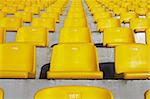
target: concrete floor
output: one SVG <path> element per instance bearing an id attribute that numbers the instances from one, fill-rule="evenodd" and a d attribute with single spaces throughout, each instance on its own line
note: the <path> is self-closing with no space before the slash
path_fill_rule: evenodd
<path id="1" fill-rule="evenodd" d="M 103 87 L 108 89 L 111 90 L 115 98 L 113 99 L 144 99 L 144 92 L 148 89 L 150 89 L 150 80 L 40 80 L 39 77 L 41 69 L 41 67 L 45 64 L 50 62 L 50 58 L 52 50 L 53 49 L 49 47 L 47 48 L 37 48 L 37 57 L 36 61 L 37 67 L 37 74 L 36 79 L 29 79 L 25 80 L 21 79 L 0 79 L 0 87 L 4 89 L 5 93 L 5 99 L 33 99 L 34 95 L 38 90 L 46 87 L 50 87 L 66 85 L 79 85 L 92 86 Z M 101 63 L 106 62 L 114 62 L 114 49 L 112 48 L 97 48 L 99 58 L 99 62 Z M 87 13 L 87 17 L 90 29 L 91 29 L 92 33 L 93 42 L 96 43 L 101 43 L 103 35 L 97 32 L 95 32 L 96 30 L 96 26 L 93 22 L 92 16 L 91 16 L 89 11 L 88 11 L 87 7 L 84 2 L 84 4 L 86 13 Z M 59 32 L 61 27 L 63 27 L 63 22 L 67 13 L 69 6 L 66 9 L 66 10 L 62 16 L 61 17 L 61 21 L 58 25 L 57 23 L 57 29 L 55 33 L 49 33 L 49 46 L 50 46 L 58 42 Z M 134 35 L 136 35 L 136 41 L 139 43 L 145 43 L 145 37 L 144 33 L 139 33 Z M 8 31 L 7 36 L 7 42 L 14 42 L 15 40 L 16 33 L 9 33 Z M 25 24 L 25 26 L 30 26 L 30 24 Z M 39 16 L 34 16 L 37 17 Z"/>

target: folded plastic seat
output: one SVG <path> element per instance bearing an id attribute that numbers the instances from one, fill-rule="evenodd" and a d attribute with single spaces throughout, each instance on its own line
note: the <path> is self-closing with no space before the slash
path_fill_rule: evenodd
<path id="1" fill-rule="evenodd" d="M 99 70 L 99 66 L 97 54 L 96 48 L 93 44 L 89 43 L 81 43 L 73 44 L 75 43 L 70 44 L 64 43 L 66 44 L 59 44 L 53 47 L 52 56 L 51 58 L 50 69 L 47 73 L 47 78 L 50 79 L 102 79 L 103 77 L 103 73 Z"/>
<path id="2" fill-rule="evenodd" d="M 35 53 L 35 48 L 32 44 L 22 43 L 9 43 L 5 44 L 0 44 L 0 78 L 35 78 L 35 73 L 36 75 L 35 71 L 36 65 L 35 61 L 36 62 L 35 56 L 36 52 Z"/>
<path id="3" fill-rule="evenodd" d="M 59 99 L 61 97 L 63 99 L 114 99 L 111 91 L 108 90 L 104 88 L 99 87 L 85 86 L 56 86 L 58 87 L 54 87 L 42 89 L 37 92 L 34 97 L 34 99 L 50 99 L 48 98 Z"/>

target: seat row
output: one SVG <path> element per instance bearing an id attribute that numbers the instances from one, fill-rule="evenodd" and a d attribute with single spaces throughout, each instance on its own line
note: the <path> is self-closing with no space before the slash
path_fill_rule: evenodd
<path id="1" fill-rule="evenodd" d="M 87 86 L 56 86 L 58 87 L 53 87 L 41 89 L 42 90 L 37 91 L 34 97 L 34 99 L 48 99 L 50 98 L 57 99 L 61 97 L 63 99 L 89 99 L 93 98 L 91 99 L 115 99 L 111 91 L 104 88 L 99 87 Z M 144 96 L 146 97 L 143 99 L 150 99 L 150 90 L 146 91 Z M 2 89 L 0 89 L 0 99 L 4 99 L 4 93 Z"/>
<path id="2" fill-rule="evenodd" d="M 99 69 L 98 57 L 96 48 L 92 42 L 91 33 L 88 27 L 83 6 L 81 0 L 73 0 L 69 11 L 65 21 L 64 22 L 64 26 L 61 30 L 59 41 L 59 44 L 53 47 L 52 55 L 50 61 L 50 68 L 47 74 L 47 79 L 61 79 L 59 78 L 66 79 L 103 79 L 103 72 Z M 40 33 L 46 35 L 44 36 L 38 35 L 40 36 L 35 39 L 34 35 L 30 37 L 26 36 L 27 32 L 23 29 L 19 31 L 17 38 L 18 43 L 0 44 L 0 54 L 1 52 L 0 61 L 1 59 L 0 66 L 0 78 L 35 78 L 36 71 L 36 62 L 35 55 L 36 57 L 35 45 L 39 46 L 43 44 L 47 44 L 47 41 L 43 43 L 42 37 L 44 40 L 47 34 L 44 30 L 38 29 L 44 32 Z M 130 44 L 126 44 L 129 42 L 121 42 L 123 40 L 117 38 L 116 40 L 112 40 L 112 42 L 107 42 L 103 44 L 110 45 L 115 45 L 115 70 L 116 78 L 133 79 L 150 79 L 150 65 L 149 67 L 150 57 L 149 52 L 150 48 L 149 45 L 139 44 L 131 44 L 132 39 L 125 38 L 125 41 L 130 41 Z M 124 37 L 132 37 L 132 33 L 127 29 L 122 31 L 126 31 Z M 31 33 L 36 34 L 34 33 L 40 34 L 34 29 L 28 29 L 33 31 Z M 108 38 L 113 39 L 115 38 L 108 36 L 107 41 L 111 41 Z M 118 34 L 123 30 L 117 30 Z M 26 43 L 19 43 L 24 42 L 24 39 Z M 111 31 L 113 30 L 109 30 L 108 33 Z M 25 44 L 28 42 L 30 44 Z M 7 62 L 9 59 L 9 63 Z M 36 40 L 41 39 L 38 41 Z M 81 21 L 75 21 L 80 20 Z M 107 34 L 107 30 L 106 33 Z"/>
<path id="3" fill-rule="evenodd" d="M 35 14 L 39 14 L 40 10 L 43 10 L 48 7 L 52 4 L 58 0 L 3 0 L 1 1 L 0 2 L 0 9 L 1 11 L 6 13 L 7 14 L 13 14 L 19 11 L 31 12 L 31 13 Z"/>
<path id="4" fill-rule="evenodd" d="M 120 0 L 122 1 L 118 0 L 107 0 L 109 1 L 101 0 L 97 0 L 98 2 L 110 11 L 111 11 L 116 15 L 120 15 L 121 13 L 128 12 L 135 12 L 137 15 L 142 16 L 147 15 L 145 14 L 149 13 L 150 6 L 149 5 L 150 2 L 147 0 Z"/>
<path id="5" fill-rule="evenodd" d="M 7 31 L 17 31 L 19 28 L 23 27 L 23 23 L 26 22 L 31 22 L 31 25 L 32 27 L 45 28 L 48 30 L 46 31 L 55 32 L 56 28 L 56 23 L 60 21 L 60 15 L 63 13 L 64 9 L 66 6 L 68 2 L 68 0 L 59 0 L 55 2 L 48 7 L 47 7 L 45 12 L 41 13 L 39 18 L 33 18 L 31 13 L 25 12 L 19 12 L 15 13 L 15 15 L 11 17 L 5 17 L 6 14 L 2 12 L 1 11 L 2 15 L 1 13 L 0 27 L 4 28 Z M 30 11 L 33 11 L 31 8 Z"/>
<path id="6" fill-rule="evenodd" d="M 90 11 L 93 16 L 94 20 L 97 24 L 97 30 L 101 32 L 106 28 L 115 27 L 120 27 L 121 25 L 121 23 L 129 23 L 129 27 L 134 31 L 138 32 L 140 31 L 144 31 L 150 27 L 150 24 L 149 15 L 147 12 L 147 16 L 146 18 L 142 18 L 138 17 L 138 15 L 134 12 L 128 11 L 130 12 L 125 12 L 121 11 L 120 16 L 120 18 L 118 19 L 112 17 L 115 17 L 115 15 L 113 15 L 113 13 L 109 11 L 106 7 L 97 1 L 96 0 L 92 1 L 94 0 L 86 0 L 86 4 L 87 4 Z M 119 7 L 118 10 L 120 9 Z"/>

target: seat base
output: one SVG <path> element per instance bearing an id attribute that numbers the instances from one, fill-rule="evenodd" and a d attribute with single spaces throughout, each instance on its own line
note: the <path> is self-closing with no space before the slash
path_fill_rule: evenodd
<path id="1" fill-rule="evenodd" d="M 54 71 L 51 71 L 47 72 L 47 78 L 50 79 L 102 79 L 103 77 L 103 73 L 98 71 L 96 72 L 84 72 L 86 71 L 80 72 L 65 72 L 61 71 L 63 72 L 59 71 L 61 72 L 57 71 L 53 72 Z"/>
<path id="2" fill-rule="evenodd" d="M 19 79 L 20 78 L 25 78 L 23 79 L 28 78 L 35 78 L 35 74 L 27 72 L 13 71 L 0 71 L 0 78 L 15 78 Z"/>

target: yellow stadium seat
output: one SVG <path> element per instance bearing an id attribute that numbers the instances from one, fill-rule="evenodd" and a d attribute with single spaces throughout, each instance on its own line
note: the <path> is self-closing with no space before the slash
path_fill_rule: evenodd
<path id="1" fill-rule="evenodd" d="M 77 27 L 79 28 L 62 28 L 60 32 L 59 41 L 59 43 L 91 43 L 92 42 L 91 38 L 92 40 L 91 35 L 91 33 L 89 29 L 87 28 L 83 28 Z"/>
<path id="2" fill-rule="evenodd" d="M 125 23 L 129 23 L 131 19 L 136 18 L 138 18 L 138 15 L 136 13 L 132 12 L 125 12 L 121 13 L 120 17 L 120 21 Z"/>
<path id="3" fill-rule="evenodd" d="M 146 18 L 150 19 L 150 12 L 149 12 L 147 13 L 146 14 Z"/>
<path id="4" fill-rule="evenodd" d="M 24 43 L 8 43 L 6 44 L 0 44 L 0 78 L 34 78 L 35 76 L 35 65 L 36 67 L 35 60 L 35 47 L 32 45 Z"/>
<path id="5" fill-rule="evenodd" d="M 5 42 L 5 33 L 3 28 L 0 28 L 0 44 Z"/>
<path id="6" fill-rule="evenodd" d="M 30 7 L 25 7 L 24 10 L 26 12 L 34 14 L 39 14 L 39 12 L 40 10 L 38 6 L 28 6 Z"/>
<path id="7" fill-rule="evenodd" d="M 2 18 L 6 17 L 6 13 L 4 12 L 0 12 L 0 18 Z"/>
<path id="8" fill-rule="evenodd" d="M 56 86 L 58 87 L 54 87 L 42 89 L 38 91 L 35 95 L 34 99 L 50 99 L 48 98 L 59 99 L 61 97 L 63 99 L 114 99 L 111 91 L 108 90 L 104 88 L 99 87 L 87 86 Z"/>
<path id="9" fill-rule="evenodd" d="M 53 49 L 51 61 L 50 69 L 47 73 L 47 78 L 50 79 L 63 79 L 61 78 L 68 79 L 101 79 L 103 78 L 103 74 L 99 69 L 98 59 L 97 54 L 96 48 L 93 44 L 89 43 L 79 43 L 75 44 L 73 43 L 71 44 L 59 44 L 53 47 Z"/>
<path id="10" fill-rule="evenodd" d="M 141 18 L 133 18 L 135 19 L 131 19 L 130 22 L 130 28 L 135 31 L 137 32 L 141 31 L 145 31 L 146 29 L 150 27 L 150 24 L 149 19 Z"/>
<path id="11" fill-rule="evenodd" d="M 116 46 L 115 51 L 115 70 L 117 75 L 120 75 L 117 77 L 123 77 L 125 79 L 150 79 L 150 47 L 149 45 L 139 44 L 126 44 L 122 45 Z"/>
<path id="12" fill-rule="evenodd" d="M 105 19 L 100 19 L 97 24 L 97 30 L 101 32 L 105 31 L 104 30 L 104 29 L 109 28 L 116 27 L 120 27 L 121 25 L 119 19 L 111 18 L 103 18 Z"/>
<path id="13" fill-rule="evenodd" d="M 0 88 L 0 99 L 4 99 L 4 93 L 3 89 Z"/>
<path id="14" fill-rule="evenodd" d="M 24 4 L 21 4 L 17 5 L 17 10 L 24 10 L 25 6 Z"/>
<path id="15" fill-rule="evenodd" d="M 51 32 L 55 32 L 56 28 L 56 24 L 55 19 L 51 18 L 34 18 L 32 21 L 32 27 L 38 27 L 45 28 L 49 31 Z"/>
<path id="16" fill-rule="evenodd" d="M 103 38 L 103 46 L 112 47 L 114 47 L 118 45 L 125 44 L 135 43 L 134 36 L 134 34 L 131 29 L 127 28 L 120 27 L 116 27 L 114 28 L 110 28 L 104 29 Z"/>
<path id="17" fill-rule="evenodd" d="M 147 91 L 146 91 L 145 95 L 145 99 L 150 99 L 150 89 Z"/>
<path id="18" fill-rule="evenodd" d="M 115 7 L 113 10 L 114 14 L 117 16 L 119 16 L 123 11 L 123 13 L 128 11 L 127 10 L 126 8 Z"/>
<path id="19" fill-rule="evenodd" d="M 101 13 L 95 13 L 93 16 L 95 22 L 97 22 L 102 19 L 107 18 L 111 18 L 113 16 L 109 13 L 107 12 L 103 12 Z"/>
<path id="20" fill-rule="evenodd" d="M 57 21 L 55 22 L 60 22 L 60 17 L 59 13 L 55 12 L 50 13 L 52 12 L 46 12 L 42 14 L 41 13 L 41 18 L 53 18 Z"/>
<path id="21" fill-rule="evenodd" d="M 24 12 L 17 12 L 16 14 L 15 12 L 15 17 L 20 18 L 21 18 L 23 22 L 31 22 L 32 20 L 32 13 Z"/>
<path id="22" fill-rule="evenodd" d="M 17 11 L 16 7 L 5 7 L 7 6 L 3 7 L 2 12 L 4 12 L 8 14 L 13 14 Z"/>
<path id="23" fill-rule="evenodd" d="M 135 10 L 135 12 L 139 15 L 143 16 L 146 15 L 147 11 L 148 13 L 148 8 L 144 7 L 145 8 L 137 7 Z"/>
<path id="24" fill-rule="evenodd" d="M 2 27 L 6 29 L 8 31 L 17 31 L 19 27 L 20 28 L 22 25 L 22 20 L 19 18 L 12 17 L 10 18 L 2 18 L 0 21 L 0 27 Z"/>
<path id="25" fill-rule="evenodd" d="M 85 18 L 67 18 L 64 22 L 64 27 L 87 27 L 87 22 Z"/>
<path id="26" fill-rule="evenodd" d="M 45 28 L 41 28 L 27 27 L 24 27 L 20 28 L 17 32 L 16 41 L 19 42 L 24 42 L 31 43 L 36 46 L 48 46 L 48 32 Z"/>

